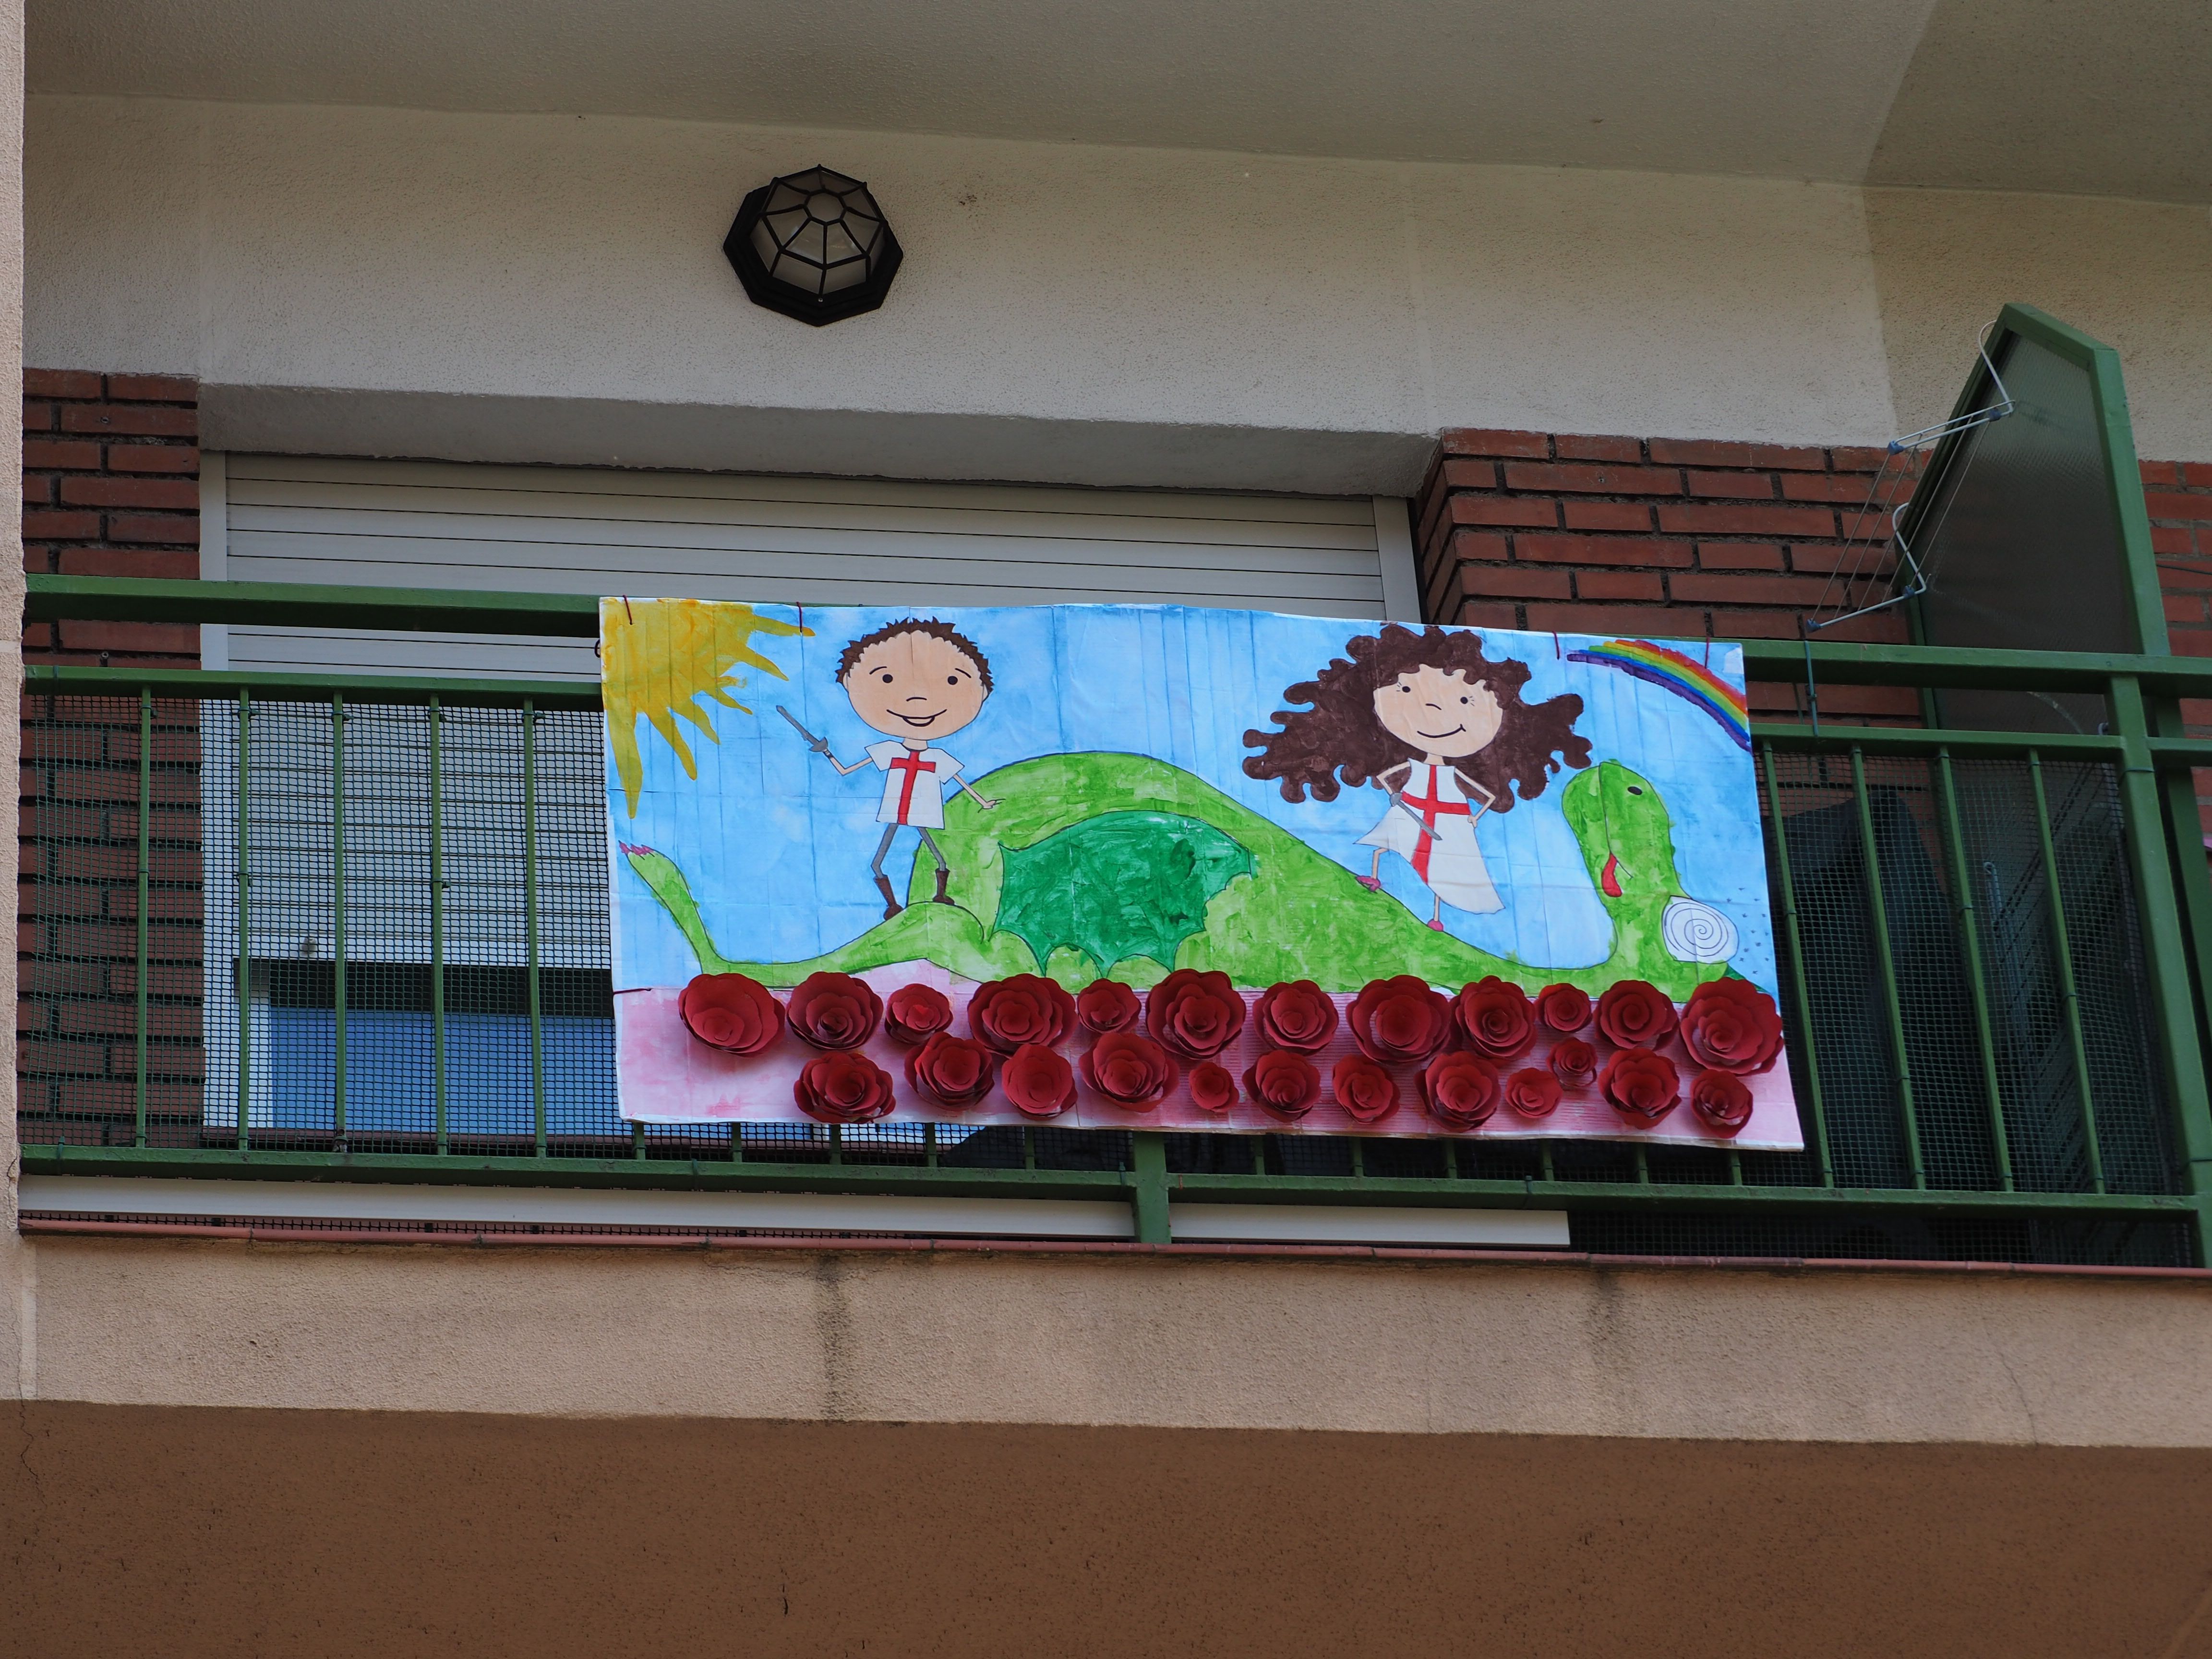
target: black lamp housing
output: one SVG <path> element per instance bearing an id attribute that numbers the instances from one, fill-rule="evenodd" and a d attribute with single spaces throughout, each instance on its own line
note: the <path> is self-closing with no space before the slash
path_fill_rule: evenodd
<path id="1" fill-rule="evenodd" d="M 866 183 L 818 165 L 801 173 L 776 178 L 745 196 L 722 249 L 750 300 L 761 306 L 817 326 L 879 308 L 901 263 L 903 252 Z"/>

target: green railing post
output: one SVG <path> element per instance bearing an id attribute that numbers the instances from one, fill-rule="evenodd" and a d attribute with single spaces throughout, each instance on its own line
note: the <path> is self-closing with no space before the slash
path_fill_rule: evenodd
<path id="1" fill-rule="evenodd" d="M 2212 1265 L 2212 1097 L 2209 1097 L 2198 1036 L 2197 1013 L 2172 869 L 2142 690 L 2136 677 L 2118 674 L 2111 680 L 2109 707 L 2114 728 L 2123 740 L 2122 791 L 2129 854 L 2135 876 L 2153 999 L 2158 1016 L 2161 1054 L 2172 1096 L 2176 1136 L 2185 1163 L 2185 1189 L 2195 1199 L 2199 1262 Z"/>
<path id="2" fill-rule="evenodd" d="M 1162 1244 L 1171 1242 L 1168 1179 L 1165 1164 L 1164 1135 L 1156 1131 L 1133 1132 L 1133 1203 L 1136 1238 L 1139 1243 Z"/>
<path id="3" fill-rule="evenodd" d="M 348 1007 L 345 866 L 345 792 L 344 753 L 346 714 L 343 693 L 332 695 L 333 1018 L 333 1133 L 335 1147 L 343 1152 L 346 1146 Z"/>
<path id="4" fill-rule="evenodd" d="M 1888 924 L 1887 902 L 1883 890 L 1876 836 L 1873 822 L 1862 750 L 1855 744 L 1851 750 L 1853 791 L 1857 811 L 1870 919 L 1873 924 L 1890 1039 L 1894 1054 L 1900 1112 L 1913 1188 L 1926 1187 L 1902 1005 Z"/>
<path id="5" fill-rule="evenodd" d="M 1776 846 L 1776 864 L 1784 913 L 1784 934 L 1796 991 L 1796 1030 L 1803 1062 L 1816 1162 L 1823 1187 L 1832 1188 L 1836 1182 L 1825 1113 L 1801 922 L 1796 896 L 1772 745 L 1763 744 L 1767 795 Z M 1548 1142 L 1545 1147 L 1547 1180 L 1550 1177 Z"/>
<path id="6" fill-rule="evenodd" d="M 134 1145 L 143 1148 L 148 1143 L 149 915 L 152 714 L 151 690 L 141 691 L 140 707 L 137 842 L 135 1128 Z"/>
<path id="7" fill-rule="evenodd" d="M 2070 1052 L 2070 1061 L 2075 1075 L 2080 1119 L 2093 1191 L 2105 1192 L 2106 1182 L 2078 994 L 2072 960 L 2069 928 L 2067 920 L 2039 754 L 2031 750 L 2028 760 L 2040 855 L 2045 868 L 2046 896 L 2050 909 L 2055 962 Z"/>
<path id="8" fill-rule="evenodd" d="M 1954 906 L 1965 957 L 1993 1149 L 2002 1190 L 2013 1191 L 2014 1182 L 1990 1012 L 1972 878 L 1957 799 L 1952 757 L 1948 748 L 1938 750 L 1938 772 L 1945 837 L 1952 851 Z"/>
<path id="9" fill-rule="evenodd" d="M 249 892 L 249 771 L 251 692 L 241 690 L 238 700 L 237 750 L 236 853 L 237 990 L 239 1030 L 237 1098 L 237 1142 L 240 1152 L 248 1150 L 250 1129 L 251 1050 L 251 915 Z"/>
<path id="10" fill-rule="evenodd" d="M 431 960 L 429 975 L 433 1040 L 434 1133 L 436 1152 L 442 1155 L 449 1151 L 447 1036 L 445 1014 L 443 904 L 445 883 L 443 868 L 441 715 L 439 700 L 433 696 L 428 704 L 429 840 L 428 847 Z"/>
<path id="11" fill-rule="evenodd" d="M 534 701 L 526 701 L 522 713 L 526 973 L 534 1147 L 536 1156 L 545 1157 L 548 1150 L 540 963 L 537 810 L 537 780 Z"/>

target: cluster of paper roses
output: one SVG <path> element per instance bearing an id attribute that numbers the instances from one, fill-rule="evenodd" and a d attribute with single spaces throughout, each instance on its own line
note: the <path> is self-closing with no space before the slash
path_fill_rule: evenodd
<path id="1" fill-rule="evenodd" d="M 1566 1088 L 1592 1087 L 1632 1126 L 1654 1126 L 1682 1101 L 1681 1071 L 1660 1050 L 1675 1039 L 1695 1067 L 1688 1103 L 1711 1131 L 1734 1135 L 1749 1120 L 1753 1099 L 1742 1077 L 1771 1069 L 1782 1050 L 1781 1024 L 1771 998 L 1741 980 L 1701 984 L 1681 1011 L 1649 982 L 1620 981 L 1596 1000 L 1567 984 L 1549 985 L 1532 1000 L 1517 985 L 1491 976 L 1448 997 L 1413 975 L 1370 981 L 1344 1010 L 1310 980 L 1275 983 L 1249 1006 L 1225 974 L 1177 969 L 1145 994 L 1104 979 L 1073 996 L 1051 979 L 1022 974 L 979 985 L 967 1009 L 970 1036 L 954 1036 L 951 1000 L 928 985 L 906 984 L 884 999 L 853 975 L 817 972 L 793 989 L 786 1006 L 755 980 L 733 973 L 695 977 L 678 1001 L 683 1021 L 699 1041 L 739 1056 L 763 1054 L 785 1029 L 816 1051 L 793 1085 L 797 1105 L 820 1121 L 860 1124 L 887 1116 L 894 1109 L 892 1077 L 859 1049 L 880 1029 L 908 1050 L 903 1070 L 915 1093 L 952 1111 L 979 1105 L 994 1086 L 1025 1116 L 1050 1119 L 1076 1103 L 1077 1078 L 1103 1098 L 1131 1111 L 1152 1110 L 1182 1081 L 1197 1108 L 1224 1114 L 1240 1100 L 1240 1079 L 1218 1058 L 1250 1021 L 1265 1048 L 1241 1077 L 1242 1097 L 1285 1121 L 1303 1118 L 1321 1098 L 1322 1075 L 1314 1059 L 1347 1023 L 1356 1050 L 1335 1060 L 1327 1078 L 1331 1097 L 1356 1122 L 1377 1123 L 1401 1104 L 1397 1068 L 1410 1071 L 1423 1109 L 1448 1129 L 1473 1129 L 1504 1107 L 1529 1120 L 1549 1115 Z M 1554 1038 L 1547 1066 L 1503 1071 L 1548 1031 Z M 1079 1029 L 1091 1041 L 1074 1066 L 1056 1047 Z M 1601 1067 L 1596 1049 L 1577 1034 L 1592 1024 L 1613 1049 Z"/>

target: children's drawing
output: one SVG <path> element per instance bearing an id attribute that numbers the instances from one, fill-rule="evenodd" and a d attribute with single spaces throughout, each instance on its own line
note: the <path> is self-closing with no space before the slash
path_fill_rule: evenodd
<path id="1" fill-rule="evenodd" d="M 899 611 L 605 601 L 619 1079 L 625 1115 L 655 1121 L 1026 1122 L 1336 1133 L 1596 1136 L 1801 1146 L 1780 1035 L 1757 795 L 1749 757 L 1709 706 L 1599 654 L 1625 643 L 1677 654 L 1740 701 L 1736 649 L 1171 607 L 1072 606 Z M 1337 1009 L 1326 1045 L 1292 1062 L 1256 1009 Z M 1620 988 L 1621 1006 L 1668 1011 L 1666 1019 L 1562 1025 L 1558 1014 Z M 1750 1063 L 1716 1069 L 1707 1033 L 1748 1021 Z M 1414 1057 L 1373 1035 L 1401 1017 L 1441 1045 Z M 849 1052 L 822 1048 L 827 1030 L 861 1033 Z M 943 1005 L 942 1022 L 883 1013 Z M 1514 1022 L 1541 992 L 1548 1021 Z M 641 714 L 664 743 L 638 743 Z"/>

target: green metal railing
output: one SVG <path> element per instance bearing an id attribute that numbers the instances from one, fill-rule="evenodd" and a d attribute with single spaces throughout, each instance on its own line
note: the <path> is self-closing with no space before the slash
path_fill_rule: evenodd
<path id="1" fill-rule="evenodd" d="M 1168 1238 L 1170 1200 L 1566 1209 L 1584 1246 L 1648 1252 L 2204 1262 L 2212 1222 L 2212 1127 L 2198 974 L 2212 942 L 2212 902 L 2187 769 L 2212 763 L 2212 744 L 2180 737 L 2174 700 L 2212 696 L 2212 670 L 2170 657 L 1747 642 L 1754 682 L 2081 692 L 2104 699 L 2100 729 L 2040 732 L 1765 721 L 1753 726 L 1795 1083 L 1807 1133 L 1802 1153 L 1557 1141 L 1407 1141 L 991 1129 L 972 1134 L 620 1124 L 605 1091 L 604 902 L 595 687 L 578 684 L 36 665 L 26 672 L 26 919 L 20 1124 L 27 1172 L 1118 1200 L 1131 1205 L 1139 1238 Z M 598 627 L 592 599 L 33 577 L 29 614 L 589 637 Z M 272 1026 L 313 1033 L 313 1099 L 272 1074 Z"/>

